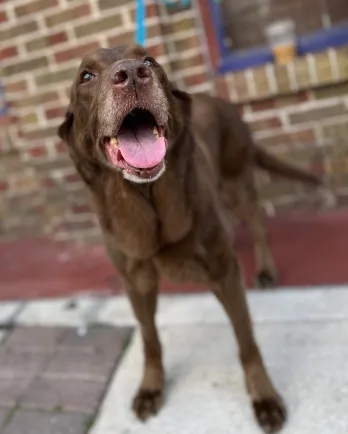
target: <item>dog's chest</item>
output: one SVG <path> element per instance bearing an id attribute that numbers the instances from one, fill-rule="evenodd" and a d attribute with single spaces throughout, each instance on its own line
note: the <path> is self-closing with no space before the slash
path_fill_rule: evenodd
<path id="1" fill-rule="evenodd" d="M 177 242 L 189 232 L 192 226 L 192 216 L 183 189 L 173 184 L 169 178 L 163 182 L 158 182 L 148 190 L 140 189 L 126 189 L 119 192 L 108 200 L 107 206 L 111 230 L 120 249 L 128 256 L 138 259 L 147 259 L 155 255 L 163 246 Z"/>

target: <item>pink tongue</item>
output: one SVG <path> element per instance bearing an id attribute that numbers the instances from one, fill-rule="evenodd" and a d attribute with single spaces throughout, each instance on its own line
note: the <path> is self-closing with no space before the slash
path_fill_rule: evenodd
<path id="1" fill-rule="evenodd" d="M 132 128 L 121 128 L 117 135 L 118 143 L 118 147 L 125 161 L 131 166 L 139 168 L 151 168 L 159 164 L 164 159 L 166 151 L 166 142 L 164 137 L 159 137 L 157 140 L 150 125 L 133 125 Z"/>

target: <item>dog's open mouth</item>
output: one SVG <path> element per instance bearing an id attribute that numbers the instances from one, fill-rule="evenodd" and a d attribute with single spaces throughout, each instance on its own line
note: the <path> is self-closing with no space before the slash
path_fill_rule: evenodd
<path id="1" fill-rule="evenodd" d="M 157 125 L 154 117 L 149 111 L 141 109 L 134 109 L 125 117 L 120 128 L 115 136 L 111 137 L 105 138 L 105 149 L 110 162 L 118 168 L 124 169 L 126 173 L 134 177 L 146 180 L 150 180 L 156 177 L 163 170 L 166 151 L 166 140 L 164 136 L 164 127 Z"/>

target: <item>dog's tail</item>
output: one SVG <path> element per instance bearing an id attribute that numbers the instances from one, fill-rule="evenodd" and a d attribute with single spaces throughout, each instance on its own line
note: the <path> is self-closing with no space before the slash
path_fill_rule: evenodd
<path id="1" fill-rule="evenodd" d="M 259 147 L 255 145 L 255 151 L 254 156 L 256 164 L 261 168 L 277 175 L 291 179 L 297 180 L 306 183 L 318 186 L 322 184 L 322 179 L 318 176 L 312 173 L 306 171 L 300 168 L 294 166 L 286 162 L 280 160 L 276 157 L 268 153 Z"/>

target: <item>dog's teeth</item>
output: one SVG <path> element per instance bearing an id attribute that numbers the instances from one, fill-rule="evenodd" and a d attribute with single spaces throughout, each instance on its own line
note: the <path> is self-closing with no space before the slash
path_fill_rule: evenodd
<path id="1" fill-rule="evenodd" d="M 116 137 L 112 137 L 110 140 L 110 145 L 114 146 L 116 149 L 118 146 L 118 141 Z"/>
<path id="2" fill-rule="evenodd" d="M 156 125 L 153 129 L 153 133 L 157 139 L 159 138 L 159 134 Z"/>

